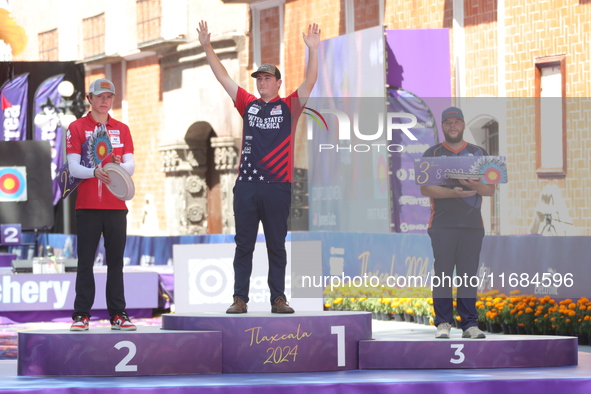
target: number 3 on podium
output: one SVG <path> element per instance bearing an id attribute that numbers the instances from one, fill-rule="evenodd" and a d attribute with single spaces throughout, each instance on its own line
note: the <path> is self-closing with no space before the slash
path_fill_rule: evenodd
<path id="1" fill-rule="evenodd" d="M 22 241 L 22 237 L 21 226 L 20 224 L 2 224 L 0 227 L 0 244 L 5 245 L 21 245 Z"/>

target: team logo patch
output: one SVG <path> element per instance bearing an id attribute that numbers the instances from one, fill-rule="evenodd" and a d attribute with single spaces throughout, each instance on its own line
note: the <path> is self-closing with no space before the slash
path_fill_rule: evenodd
<path id="1" fill-rule="evenodd" d="M 256 115 L 259 111 L 261 109 L 255 106 L 251 106 L 248 111 L 249 114 L 253 114 Z"/>

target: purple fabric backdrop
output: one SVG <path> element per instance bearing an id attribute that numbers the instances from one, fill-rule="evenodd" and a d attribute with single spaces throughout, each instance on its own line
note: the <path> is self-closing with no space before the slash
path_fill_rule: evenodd
<path id="1" fill-rule="evenodd" d="M 407 146 L 412 148 L 399 155 L 390 155 L 390 185 L 392 192 L 392 224 L 395 232 L 426 233 L 430 210 L 420 193 L 419 188 L 414 182 L 414 158 L 422 156 L 422 152 L 438 141 L 438 127 L 441 111 L 451 105 L 451 85 L 449 29 L 405 29 L 403 30 L 386 30 L 387 72 L 386 81 L 390 88 L 391 106 L 398 107 L 401 111 L 414 114 L 423 128 L 412 128 L 418 140 Z M 393 97 L 401 97 L 397 102 L 392 105 Z"/>
<path id="2" fill-rule="evenodd" d="M 26 140 L 27 135 L 26 131 L 27 123 L 27 102 L 28 80 L 28 73 L 19 76 L 7 82 L 2 88 L 0 96 L 1 103 L 0 120 L 0 141 L 5 141 Z"/>

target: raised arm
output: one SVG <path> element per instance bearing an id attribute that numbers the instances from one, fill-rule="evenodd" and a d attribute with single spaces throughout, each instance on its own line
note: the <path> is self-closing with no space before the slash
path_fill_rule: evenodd
<path id="1" fill-rule="evenodd" d="M 320 40 L 321 29 L 315 23 L 308 26 L 307 34 L 302 33 L 303 38 L 305 43 L 308 48 L 308 60 L 304 80 L 298 89 L 298 96 L 305 99 L 309 97 L 317 80 L 318 74 L 318 47 Z"/>
<path id="2" fill-rule="evenodd" d="M 210 38 L 211 33 L 208 32 L 207 22 L 202 20 L 199 24 L 197 31 L 199 36 L 199 40 L 204 50 L 208 62 L 216 78 L 220 83 L 232 99 L 234 101 L 236 100 L 238 85 L 229 75 L 226 69 L 220 61 L 213 49 L 211 45 Z"/>

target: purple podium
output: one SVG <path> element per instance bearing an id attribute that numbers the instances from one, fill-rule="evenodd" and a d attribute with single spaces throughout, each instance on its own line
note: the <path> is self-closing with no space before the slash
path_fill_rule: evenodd
<path id="1" fill-rule="evenodd" d="M 578 353 L 577 338 L 573 337 L 517 335 L 490 335 L 485 339 L 435 339 L 432 334 L 402 335 L 368 341 L 361 341 L 359 345 L 359 369 L 452 369 L 485 368 L 548 367 L 568 366 L 577 365 L 578 361 Z"/>
<path id="2" fill-rule="evenodd" d="M 139 327 L 138 331 L 130 332 L 115 331 L 108 328 L 100 328 L 82 332 L 71 332 L 67 330 L 23 331 L 18 333 L 18 376 L 126 376 L 159 375 L 204 374 L 222 373 L 222 332 L 163 331 L 155 327 Z"/>
<path id="3" fill-rule="evenodd" d="M 227 314 L 170 314 L 162 316 L 162 327 L 167 330 L 206 330 L 221 331 L 223 336 L 223 361 L 222 372 L 227 373 L 296 372 L 332 371 L 358 369 L 359 341 L 372 338 L 371 313 L 367 312 L 306 312 L 289 315 L 259 312 L 235 315 Z"/>

